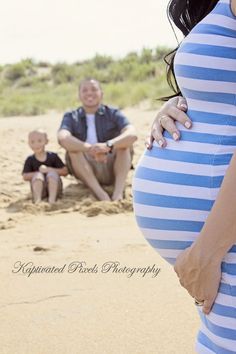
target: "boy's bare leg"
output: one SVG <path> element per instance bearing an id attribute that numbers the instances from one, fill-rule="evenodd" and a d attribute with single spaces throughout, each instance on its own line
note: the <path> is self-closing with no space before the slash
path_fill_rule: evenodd
<path id="1" fill-rule="evenodd" d="M 112 197 L 112 201 L 124 199 L 123 198 L 123 193 L 127 176 L 131 166 L 131 159 L 130 148 L 125 148 L 127 149 L 117 149 L 116 152 L 116 156 L 114 164 L 114 172 L 115 178 L 114 189 Z"/>
<path id="2" fill-rule="evenodd" d="M 51 205 L 52 204 L 56 202 L 58 190 L 59 184 L 59 176 L 55 173 L 56 174 L 49 173 L 47 176 L 48 196 L 49 194 L 48 201 Z"/>
<path id="3" fill-rule="evenodd" d="M 111 200 L 109 196 L 106 191 L 104 191 L 93 172 L 92 168 L 84 156 L 83 153 L 79 152 L 77 153 L 69 153 L 69 155 L 73 169 L 75 176 L 88 186 L 88 187 L 95 195 L 98 199 L 99 200 L 105 200 L 109 201 Z"/>
<path id="4" fill-rule="evenodd" d="M 40 203 L 42 200 L 43 187 L 44 179 L 43 175 L 39 172 L 33 177 L 31 184 L 32 188 L 33 200 L 35 204 Z"/>

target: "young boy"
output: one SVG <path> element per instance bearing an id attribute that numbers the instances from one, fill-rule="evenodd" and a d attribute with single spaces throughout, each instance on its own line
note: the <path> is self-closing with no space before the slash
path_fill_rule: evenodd
<path id="1" fill-rule="evenodd" d="M 43 198 L 48 197 L 48 201 L 51 205 L 55 202 L 58 196 L 62 191 L 62 182 L 60 176 L 66 176 L 68 172 L 67 168 L 59 157 L 56 153 L 50 152 L 45 151 L 45 147 L 48 142 L 48 138 L 46 133 L 43 130 L 39 129 L 30 132 L 28 136 L 28 142 L 31 149 L 33 150 L 34 154 L 29 156 L 25 161 L 23 170 L 22 174 L 25 181 L 29 181 L 31 185 L 31 189 L 34 203 L 39 203 Z"/>

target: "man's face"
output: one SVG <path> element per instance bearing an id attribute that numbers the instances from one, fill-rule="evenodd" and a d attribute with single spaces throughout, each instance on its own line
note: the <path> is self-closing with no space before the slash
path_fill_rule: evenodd
<path id="1" fill-rule="evenodd" d="M 83 83 L 82 84 L 79 91 L 79 96 L 82 103 L 84 107 L 86 107 L 90 108 L 99 106 L 101 102 L 103 94 L 101 89 L 96 81 L 90 80 L 92 81 L 86 81 Z"/>

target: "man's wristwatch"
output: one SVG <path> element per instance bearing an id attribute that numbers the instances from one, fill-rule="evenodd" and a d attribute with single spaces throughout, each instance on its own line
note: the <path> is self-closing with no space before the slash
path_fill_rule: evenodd
<path id="1" fill-rule="evenodd" d="M 106 146 L 110 149 L 109 153 L 112 153 L 113 149 L 114 146 L 112 141 L 110 140 L 109 139 L 106 143 Z"/>

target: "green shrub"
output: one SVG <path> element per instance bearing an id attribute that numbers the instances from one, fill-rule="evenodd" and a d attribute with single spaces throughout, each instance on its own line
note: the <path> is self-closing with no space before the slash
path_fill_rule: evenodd
<path id="1" fill-rule="evenodd" d="M 135 81 L 144 81 L 151 78 L 155 76 L 155 65 L 153 64 L 139 64 L 141 65 L 136 65 L 130 73 L 130 79 L 134 80 Z"/>
<path id="2" fill-rule="evenodd" d="M 154 60 L 157 61 L 162 61 L 167 54 L 171 51 L 171 49 L 166 47 L 158 47 L 155 49 Z"/>
<path id="3" fill-rule="evenodd" d="M 76 67 L 72 65 L 69 65 L 65 63 L 60 63 L 55 65 L 54 65 L 51 72 L 53 82 L 57 85 L 67 82 L 71 82 L 75 80 L 76 78 Z"/>
<path id="4" fill-rule="evenodd" d="M 78 85 L 79 81 L 87 77 L 93 77 L 101 82 L 105 95 L 104 102 L 121 108 L 138 104 L 141 101 L 148 99 L 152 106 L 157 106 L 161 103 L 156 99 L 165 96 L 170 95 L 170 91 L 166 82 L 166 66 L 162 59 L 163 55 L 169 52 L 169 48 L 161 47 L 154 50 L 144 48 L 140 53 L 132 52 L 128 53 L 125 57 L 118 60 L 113 59 L 109 56 L 97 55 L 92 60 L 86 60 L 71 65 L 64 63 L 60 63 L 53 65 L 46 62 L 35 63 L 32 59 L 25 59 L 16 64 L 7 65 L 0 67 L 0 115 L 3 116 L 40 114 L 51 109 L 62 111 L 74 108 L 78 106 Z"/>
<path id="5" fill-rule="evenodd" d="M 126 62 L 138 62 L 139 58 L 139 55 L 135 52 L 131 52 L 129 53 L 124 57 L 123 61 Z"/>
<path id="6" fill-rule="evenodd" d="M 44 68 L 50 68 L 51 66 L 52 65 L 48 62 L 44 61 L 39 61 L 37 65 L 37 67 L 41 68 L 39 67 Z"/>
<path id="7" fill-rule="evenodd" d="M 17 87 L 31 87 L 34 83 L 34 78 L 29 76 L 27 77 L 23 77 L 19 79 L 17 83 Z"/>
<path id="8" fill-rule="evenodd" d="M 19 95 L 17 95 L 11 96 L 11 99 L 5 101 L 0 107 L 0 112 L 2 116 L 18 116 L 25 115 L 27 116 L 32 115 L 36 115 L 45 113 L 45 109 L 31 99 L 25 100 L 24 96 Z"/>
<path id="9" fill-rule="evenodd" d="M 5 67 L 4 74 L 4 78 L 8 80 L 13 83 L 13 82 L 17 81 L 17 80 L 27 76 L 32 76 L 36 74 L 37 72 L 34 61 L 31 59 L 25 59 L 20 62 L 15 64 L 8 65 Z"/>
<path id="10" fill-rule="evenodd" d="M 152 49 L 144 48 L 143 49 L 140 56 L 139 61 L 142 64 L 148 64 L 152 62 L 153 58 L 153 51 Z"/>
<path id="11" fill-rule="evenodd" d="M 103 55 L 96 54 L 96 56 L 92 59 L 91 60 L 91 64 L 95 66 L 95 68 L 99 70 L 102 69 L 107 69 L 107 68 L 113 61 L 112 57 Z"/>
<path id="12" fill-rule="evenodd" d="M 17 79 L 21 78 L 25 76 L 26 69 L 23 63 L 16 63 L 18 64 L 14 64 L 7 66 L 4 72 L 4 77 L 8 80 L 12 82 L 17 80 Z"/>

